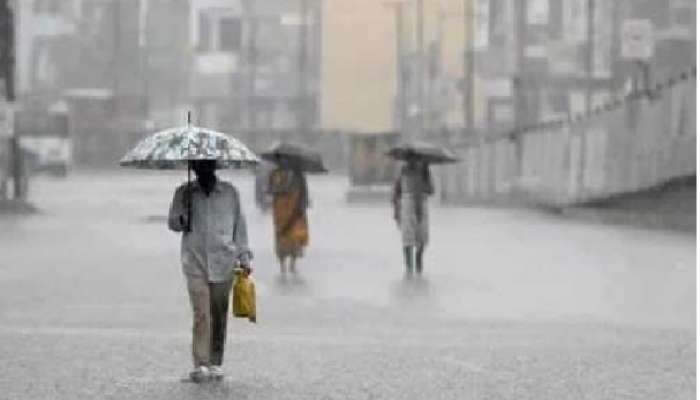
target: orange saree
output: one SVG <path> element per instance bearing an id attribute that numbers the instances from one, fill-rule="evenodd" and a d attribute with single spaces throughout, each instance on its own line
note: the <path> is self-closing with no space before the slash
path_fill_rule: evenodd
<path id="1" fill-rule="evenodd" d="M 305 178 L 301 172 L 284 169 L 276 169 L 270 175 L 270 191 L 273 196 L 273 218 L 275 233 L 275 249 L 278 257 L 282 258 L 290 256 L 299 257 L 303 254 L 303 248 L 308 245 L 309 235 L 306 211 L 308 204 L 308 195 Z"/>

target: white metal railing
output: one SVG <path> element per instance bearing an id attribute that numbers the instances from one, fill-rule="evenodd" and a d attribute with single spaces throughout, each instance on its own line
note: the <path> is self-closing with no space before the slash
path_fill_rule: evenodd
<path id="1" fill-rule="evenodd" d="M 572 120 L 544 123 L 536 127 L 521 131 L 514 135 L 504 136 L 479 144 L 474 143 L 454 149 L 463 161 L 440 169 L 443 200 L 450 202 L 480 202 L 501 199 L 520 201 L 529 200 L 544 204 L 561 206 L 599 199 L 652 187 L 677 177 L 694 175 L 696 171 L 696 83 L 694 70 L 692 74 L 684 74 L 682 79 L 670 79 L 667 83 L 657 86 L 653 93 L 636 93 L 620 101 L 604 106 L 587 116 L 580 116 Z"/>

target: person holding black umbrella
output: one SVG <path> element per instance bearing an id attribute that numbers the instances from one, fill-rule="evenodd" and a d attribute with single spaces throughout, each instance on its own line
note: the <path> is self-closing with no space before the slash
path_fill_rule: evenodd
<path id="1" fill-rule="evenodd" d="M 394 210 L 394 217 L 401 231 L 403 246 L 404 261 L 406 269 L 406 276 L 410 278 L 414 273 L 421 275 L 423 271 L 423 254 L 429 238 L 429 225 L 427 201 L 427 197 L 434 193 L 434 187 L 427 163 L 421 161 L 417 158 L 409 158 L 402 167 L 400 173 L 395 182 L 392 199 Z"/>
<path id="2" fill-rule="evenodd" d="M 272 196 L 273 221 L 275 233 L 275 251 L 280 264 L 280 271 L 283 277 L 289 272 L 296 274 L 296 260 L 303 256 L 304 249 L 309 243 L 309 229 L 307 217 L 307 210 L 310 205 L 309 193 L 305 173 L 322 173 L 327 172 L 318 153 L 296 144 L 283 142 L 273 145 L 271 149 L 261 154 L 263 159 L 273 162 L 277 166 L 270 174 L 268 188 L 269 192 Z"/>
<path id="3" fill-rule="evenodd" d="M 309 243 L 309 233 L 307 215 L 309 204 L 308 190 L 306 178 L 301 170 L 297 168 L 278 167 L 270 174 L 269 191 L 273 198 L 272 208 L 273 212 L 273 221 L 275 233 L 275 251 L 279 261 L 281 274 L 285 276 L 288 269 L 292 274 L 296 274 L 296 260 L 303 256 L 304 249 Z"/>
<path id="4" fill-rule="evenodd" d="M 457 158 L 445 149 L 426 143 L 414 142 L 397 146 L 391 149 L 387 155 L 403 162 L 400 173 L 396 179 L 393 190 L 392 201 L 394 212 L 394 218 L 401 231 L 406 275 L 409 279 L 415 274 L 422 275 L 424 267 L 423 256 L 429 239 L 428 197 L 434 193 L 434 187 L 429 168 L 430 163 L 440 164 L 456 162 Z"/>

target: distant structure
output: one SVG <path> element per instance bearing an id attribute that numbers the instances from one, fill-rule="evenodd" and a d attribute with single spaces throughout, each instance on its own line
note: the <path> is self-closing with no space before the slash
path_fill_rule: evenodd
<path id="1" fill-rule="evenodd" d="M 475 28 L 473 38 L 476 85 L 479 89 L 475 99 L 475 124 L 479 130 L 496 133 L 519 126 L 531 125 L 539 121 L 590 111 L 613 97 L 629 92 L 634 85 L 676 73 L 694 63 L 696 2 L 684 0 L 572 0 L 560 1 L 538 0 L 471 0 Z"/>
<path id="2" fill-rule="evenodd" d="M 246 132 L 253 142 L 258 132 L 280 132 L 280 136 L 301 138 L 310 130 L 318 128 L 319 121 L 320 27 L 320 0 L 244 0 L 240 1 L 218 0 L 191 0 L 189 44 L 193 51 L 192 69 L 190 76 L 191 99 L 195 107 L 197 120 L 209 126 Z"/>
<path id="3" fill-rule="evenodd" d="M 644 200 L 653 206 L 655 199 L 677 185 L 683 186 L 680 197 L 693 200 L 696 171 L 696 2 L 684 0 L 579 0 L 554 1 L 540 0 L 472 0 L 474 23 L 475 96 L 474 109 L 476 137 L 466 137 L 458 130 L 452 130 L 446 139 L 463 161 L 442 169 L 440 193 L 443 201 L 463 203 L 533 203 L 559 208 L 591 204 L 607 204 L 623 199 Z M 671 219 L 691 218 L 680 214 Z M 694 199 L 690 208 L 695 212 Z"/>
<path id="4" fill-rule="evenodd" d="M 266 144 L 271 136 L 302 137 L 319 127 L 320 21 L 320 2 L 316 0 L 236 0 L 17 0 L 17 65 L 18 101 L 44 109 L 62 100 L 67 102 L 70 113 L 75 158 L 78 164 L 112 164 L 127 145 L 146 131 L 181 123 L 187 110 L 193 110 L 196 122 L 220 129 L 237 132 L 247 140 L 264 134 Z"/>

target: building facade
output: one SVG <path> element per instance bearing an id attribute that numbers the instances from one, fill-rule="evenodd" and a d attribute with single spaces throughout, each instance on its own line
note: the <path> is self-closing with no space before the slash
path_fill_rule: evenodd
<path id="1" fill-rule="evenodd" d="M 694 64 L 695 46 L 695 2 L 678 0 L 646 0 L 642 1 L 614 0 L 474 0 L 475 8 L 481 11 L 474 16 L 481 19 L 474 36 L 477 84 L 481 89 L 476 97 L 478 112 L 477 124 L 482 130 L 499 133 L 507 130 L 590 111 L 610 100 L 656 80 L 665 79 Z"/>
<path id="2" fill-rule="evenodd" d="M 190 27 L 190 45 L 193 50 L 192 70 L 190 76 L 190 90 L 198 121 L 209 126 L 242 131 L 254 141 L 257 132 L 267 136 L 272 130 L 283 135 L 298 137 L 319 128 L 320 68 L 320 2 L 313 0 L 284 1 L 280 0 L 251 1 L 193 0 L 191 4 Z"/>

